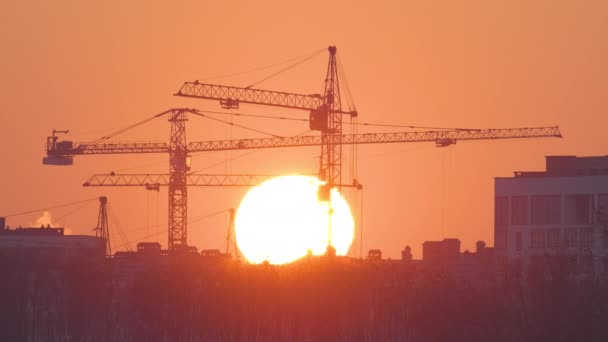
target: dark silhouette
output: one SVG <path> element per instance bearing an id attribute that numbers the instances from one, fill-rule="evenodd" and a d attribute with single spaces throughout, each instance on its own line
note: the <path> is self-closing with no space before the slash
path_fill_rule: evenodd
<path id="1" fill-rule="evenodd" d="M 450 263 L 430 263 L 378 260 L 372 262 L 340 257 L 308 257 L 286 266 L 250 265 L 233 261 L 223 254 L 206 256 L 187 251 L 166 254 L 149 252 L 119 253 L 113 258 L 64 259 L 60 254 L 34 255 L 3 255 L 0 259 L 0 341 L 38 340 L 61 341 L 245 341 L 446 341 L 608 341 L 608 287 L 604 278 L 578 272 L 564 256 L 543 257 L 526 267 L 516 263 L 504 264 L 492 259 L 475 257 L 470 252 L 466 269 Z"/>

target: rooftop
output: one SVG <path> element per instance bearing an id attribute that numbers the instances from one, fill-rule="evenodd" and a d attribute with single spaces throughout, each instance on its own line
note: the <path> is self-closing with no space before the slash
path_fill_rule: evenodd
<path id="1" fill-rule="evenodd" d="M 519 171 L 513 172 L 516 178 L 524 177 L 528 178 L 539 177 L 561 177 L 584 176 L 604 176 L 608 175 L 608 156 L 588 156 L 584 157 L 572 156 L 546 156 L 546 171 Z"/>

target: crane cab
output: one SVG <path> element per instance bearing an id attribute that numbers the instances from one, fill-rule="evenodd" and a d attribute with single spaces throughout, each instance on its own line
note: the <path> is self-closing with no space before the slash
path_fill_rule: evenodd
<path id="1" fill-rule="evenodd" d="M 57 133 L 67 133 L 70 131 L 63 131 L 53 130 L 53 135 L 48 137 L 46 146 L 47 156 L 43 158 L 43 165 L 73 165 L 73 157 L 69 155 L 69 151 L 73 149 L 73 141 L 58 141 Z"/>

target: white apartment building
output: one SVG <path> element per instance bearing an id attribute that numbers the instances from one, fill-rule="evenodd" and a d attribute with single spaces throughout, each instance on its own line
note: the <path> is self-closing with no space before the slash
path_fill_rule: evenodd
<path id="1" fill-rule="evenodd" d="M 536 256 L 553 255 L 560 253 L 568 256 L 581 272 L 590 273 L 603 272 L 608 269 L 607 257 L 608 253 L 608 156 L 594 157 L 546 156 L 546 172 L 516 172 L 514 177 L 495 179 L 495 251 L 497 255 L 505 257 L 510 260 L 519 259 L 528 262 Z"/>

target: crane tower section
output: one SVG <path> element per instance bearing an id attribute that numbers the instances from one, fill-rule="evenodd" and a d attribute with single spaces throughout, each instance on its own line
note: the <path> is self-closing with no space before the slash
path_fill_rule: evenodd
<path id="1" fill-rule="evenodd" d="M 310 129 L 321 130 L 321 150 L 319 174 L 319 180 L 326 182 L 319 192 L 320 200 L 329 201 L 331 190 L 336 184 L 341 184 L 342 148 L 341 137 L 342 129 L 341 101 L 336 56 L 336 46 L 329 46 L 330 57 L 327 69 L 327 75 L 325 80 L 324 97 L 325 103 L 319 110 L 311 111 L 310 120 Z"/>
<path id="2" fill-rule="evenodd" d="M 319 193 L 322 200 L 329 200 L 330 189 L 336 186 L 340 189 L 341 179 L 342 157 L 342 115 L 346 114 L 356 118 L 357 114 L 356 110 L 342 110 L 339 76 L 337 60 L 337 50 L 335 46 L 328 47 L 329 57 L 324 85 L 323 95 L 316 94 L 306 95 L 258 89 L 253 89 L 249 87 L 234 87 L 201 83 L 197 81 L 191 82 L 185 82 L 175 95 L 185 97 L 215 100 L 219 100 L 221 107 L 225 109 L 239 109 L 240 103 L 252 104 L 283 108 L 309 110 L 309 119 L 310 129 L 321 132 L 320 142 L 321 148 L 319 171 L 319 179 L 325 182 L 325 186 L 320 189 Z"/>
<path id="3" fill-rule="evenodd" d="M 186 131 L 187 112 L 184 110 L 177 110 L 172 113 L 169 122 L 171 122 L 171 134 L 169 148 L 170 165 L 169 169 L 169 204 L 168 241 L 169 249 L 173 250 L 179 246 L 187 247 L 187 173 L 190 169 L 190 162 L 191 158 L 188 154 L 187 148 Z"/>

